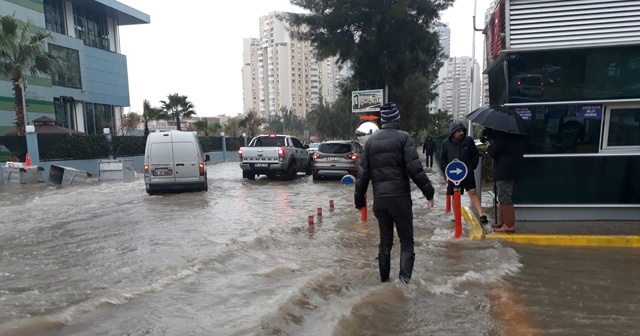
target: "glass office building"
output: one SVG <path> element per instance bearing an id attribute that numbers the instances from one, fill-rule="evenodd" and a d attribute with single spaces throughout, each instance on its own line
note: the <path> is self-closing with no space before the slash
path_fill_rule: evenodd
<path id="1" fill-rule="evenodd" d="M 30 20 L 36 28 L 49 31 L 55 39 L 47 44 L 48 51 L 62 60 L 63 69 L 50 78 L 25 75 L 28 84 L 26 92 L 27 116 L 28 122 L 43 116 L 57 120 L 59 125 L 91 134 L 102 134 L 104 127 L 115 131 L 118 121 L 118 113 L 122 107 L 130 106 L 126 55 L 120 54 L 119 35 L 119 27 L 124 25 L 145 24 L 151 22 L 148 15 L 114 0 L 0 0 L 0 13 L 14 13 L 17 19 L 24 22 Z M 14 100 L 11 89 L 12 85 L 6 78 L 0 78 L 0 135 L 15 132 Z"/>

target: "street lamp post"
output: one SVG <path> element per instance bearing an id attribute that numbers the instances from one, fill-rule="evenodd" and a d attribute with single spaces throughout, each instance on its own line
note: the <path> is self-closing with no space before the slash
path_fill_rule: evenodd
<path id="1" fill-rule="evenodd" d="M 473 20 L 472 47 L 472 51 L 471 74 L 471 97 L 469 105 L 469 114 L 474 110 L 474 102 L 476 101 L 475 96 L 477 94 L 475 88 L 475 46 L 476 42 L 475 33 L 477 31 L 482 31 L 482 29 L 476 28 L 476 20 L 477 4 L 477 0 L 474 0 L 473 16 Z M 468 123 L 468 130 L 469 134 L 468 135 L 473 137 L 473 126 L 471 120 Z"/>

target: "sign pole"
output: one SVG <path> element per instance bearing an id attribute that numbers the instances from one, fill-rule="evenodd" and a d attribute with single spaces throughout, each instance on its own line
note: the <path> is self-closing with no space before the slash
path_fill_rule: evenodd
<path id="1" fill-rule="evenodd" d="M 456 239 L 461 237 L 462 236 L 461 213 L 461 194 L 460 189 L 461 188 L 457 187 L 454 190 L 454 217 L 455 221 L 454 236 Z"/>
<path id="2" fill-rule="evenodd" d="M 454 232 L 454 236 L 456 239 L 462 237 L 461 212 L 461 192 L 459 184 L 465 179 L 468 173 L 468 169 L 465 163 L 457 159 L 455 159 L 446 166 L 445 170 L 445 174 L 449 182 L 454 184 L 453 207 L 454 217 L 455 223 Z"/>

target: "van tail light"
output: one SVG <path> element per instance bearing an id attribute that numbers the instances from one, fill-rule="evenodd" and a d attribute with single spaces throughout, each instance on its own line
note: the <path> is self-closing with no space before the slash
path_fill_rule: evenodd
<path id="1" fill-rule="evenodd" d="M 283 162 L 284 160 L 285 152 L 284 148 L 280 147 L 279 149 L 278 147 L 278 158 L 280 162 Z"/>
<path id="2" fill-rule="evenodd" d="M 200 176 L 205 176 L 205 164 L 203 163 L 199 163 L 199 170 Z"/>
<path id="3" fill-rule="evenodd" d="M 313 158 L 315 160 L 319 159 L 320 158 L 320 154 L 316 153 L 314 153 Z"/>
<path id="4" fill-rule="evenodd" d="M 238 153 L 239 157 L 239 161 L 243 161 L 243 150 L 241 149 L 239 149 Z"/>
<path id="5" fill-rule="evenodd" d="M 356 161 L 358 159 L 358 155 L 357 153 L 353 153 L 350 155 L 350 159 L 354 161 Z"/>
<path id="6" fill-rule="evenodd" d="M 149 165 L 144 165 L 144 172 L 147 173 L 149 172 Z"/>

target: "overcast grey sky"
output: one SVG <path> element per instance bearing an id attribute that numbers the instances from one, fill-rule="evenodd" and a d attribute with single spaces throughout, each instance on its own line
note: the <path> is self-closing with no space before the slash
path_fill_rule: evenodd
<path id="1" fill-rule="evenodd" d="M 300 8 L 291 5 L 289 0 L 250 0 L 225 2 L 224 9 L 210 1 L 194 0 L 183 0 L 179 2 L 162 0 L 117 0 L 149 15 L 152 23 L 144 25 L 123 26 L 120 30 L 121 52 L 127 56 L 128 63 L 131 111 L 141 113 L 143 99 L 148 99 L 155 107 L 170 94 L 175 93 L 188 96 L 199 116 L 213 116 L 220 115 L 235 116 L 243 112 L 241 70 L 242 66 L 243 38 L 258 37 L 259 17 L 274 11 L 288 11 L 301 12 Z M 457 0 L 455 5 L 442 14 L 442 20 L 451 26 L 451 56 L 471 56 L 473 0 Z M 493 0 L 477 0 L 477 26 L 482 27 L 485 10 Z M 479 31 L 476 35 L 476 58 L 480 61 L 483 49 L 482 35 Z"/>

